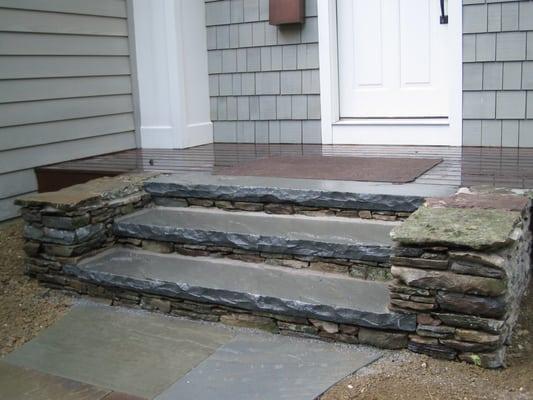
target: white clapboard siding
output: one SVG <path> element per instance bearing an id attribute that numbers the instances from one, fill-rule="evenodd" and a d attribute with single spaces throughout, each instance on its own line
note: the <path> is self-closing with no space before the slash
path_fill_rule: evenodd
<path id="1" fill-rule="evenodd" d="M 0 79 L 46 78 L 53 77 L 107 76 L 130 75 L 130 61 L 128 57 L 86 57 L 76 56 L 70 57 L 48 56 L 43 57 L 27 56 L 0 56 Z"/>
<path id="2" fill-rule="evenodd" d="M 67 35 L 59 34 L 44 34 L 38 33 L 34 34 L 24 33 L 0 33 L 0 54 L 5 55 L 73 55 L 120 56 L 129 54 L 129 47 L 128 38 L 120 37 L 98 36 Z"/>
<path id="3" fill-rule="evenodd" d="M 128 149 L 136 147 L 132 92 L 126 0 L 0 0 L 0 221 L 16 216 L 17 210 L 12 201 L 19 195 L 35 192 L 38 186 L 33 168 L 65 161 Z"/>
<path id="4" fill-rule="evenodd" d="M 101 77 L 57 78 L 37 79 L 0 80 L 0 103 L 6 103 L 52 99 L 70 98 L 84 96 L 101 96 L 106 95 L 131 94 L 131 81 L 129 76 L 103 76 Z"/>
<path id="5" fill-rule="evenodd" d="M 18 32 L 67 34 L 90 35 L 123 36 L 128 36 L 127 20 L 123 18 L 119 18 L 57 13 L 0 8 L 0 25 L 3 31 Z"/>
<path id="6" fill-rule="evenodd" d="M 89 15 L 116 17 L 126 18 L 127 14 L 126 7 L 126 3 L 122 0 L 0 0 L 0 7 L 20 9 L 24 10 L 43 11 Z"/>

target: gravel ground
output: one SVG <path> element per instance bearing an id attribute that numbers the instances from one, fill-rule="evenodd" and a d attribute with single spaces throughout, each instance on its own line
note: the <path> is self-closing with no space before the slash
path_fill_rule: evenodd
<path id="1" fill-rule="evenodd" d="M 494 371 L 481 369 L 472 365 L 437 360 L 405 351 L 388 352 L 377 362 L 338 383 L 322 396 L 320 400 L 473 400 L 481 399 L 510 400 L 533 399 L 533 343 L 530 336 L 533 331 L 533 281 L 522 307 L 522 312 L 509 353 L 507 369 Z M 52 324 L 66 312 L 74 300 L 59 292 L 46 289 L 24 275 L 22 225 L 21 221 L 0 224 L 0 357 L 10 352 L 36 336 L 40 330 Z"/>
<path id="2" fill-rule="evenodd" d="M 323 400 L 476 400 L 480 399 L 511 400 L 533 399 L 533 342 L 531 338 L 533 331 L 533 281 L 530 281 L 528 293 L 522 304 L 522 311 L 518 324 L 515 328 L 512 344 L 508 352 L 507 368 L 500 370 L 486 370 L 464 363 L 456 363 L 438 360 L 406 351 L 398 352 L 388 352 L 377 362 L 338 383 L 320 398 Z"/>
<path id="3" fill-rule="evenodd" d="M 24 273 L 24 259 L 22 229 L 22 221 L 16 221 L 0 224 L 0 353 L 0 357 L 10 352 L 36 336 L 40 330 L 47 327 L 53 323 L 65 313 L 71 303 L 71 299 L 63 294 L 39 286 L 37 282 L 28 278 Z"/>

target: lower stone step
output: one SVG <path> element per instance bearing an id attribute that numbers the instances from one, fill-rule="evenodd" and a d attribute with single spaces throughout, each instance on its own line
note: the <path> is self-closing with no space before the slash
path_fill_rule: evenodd
<path id="1" fill-rule="evenodd" d="M 416 320 L 414 315 L 393 313 L 388 310 L 389 294 L 386 284 L 348 278 L 332 274 L 258 265 L 239 261 L 154 253 L 122 248 L 114 248 L 77 264 L 65 266 L 64 271 L 68 276 L 105 288 L 116 288 L 130 292 L 171 299 L 189 300 L 198 304 L 208 304 L 231 308 L 250 313 L 267 313 L 294 318 L 311 319 L 339 324 L 383 330 L 410 332 L 415 330 Z"/>
<path id="2" fill-rule="evenodd" d="M 146 240 L 145 244 L 126 239 L 126 242 L 142 245 L 148 250 L 158 250 L 163 253 L 175 251 L 185 255 L 220 256 L 254 262 L 264 262 L 296 268 L 308 268 L 330 272 L 345 272 L 359 278 L 388 276 L 391 247 L 390 231 L 399 223 L 380 221 L 369 221 L 335 217 L 312 217 L 300 215 L 272 215 L 260 212 L 227 212 L 216 209 L 155 207 L 138 212 L 116 220 L 113 231 L 122 238 Z M 152 241 L 163 242 L 158 244 Z M 170 247 L 164 244 L 171 243 Z"/>

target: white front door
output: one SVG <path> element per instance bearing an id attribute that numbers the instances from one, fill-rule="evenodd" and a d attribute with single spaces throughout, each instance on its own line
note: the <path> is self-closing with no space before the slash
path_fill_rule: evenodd
<path id="1" fill-rule="evenodd" d="M 341 118 L 402 118 L 447 117 L 449 113 L 449 72 L 447 61 L 450 39 L 447 25 L 440 24 L 440 0 L 337 0 L 339 87 L 339 112 Z"/>

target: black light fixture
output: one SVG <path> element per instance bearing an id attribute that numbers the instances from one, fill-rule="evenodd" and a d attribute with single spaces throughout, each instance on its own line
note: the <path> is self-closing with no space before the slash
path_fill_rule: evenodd
<path id="1" fill-rule="evenodd" d="M 445 12 L 445 0 L 440 0 L 441 15 L 440 18 L 440 24 L 448 24 L 448 16 Z"/>

